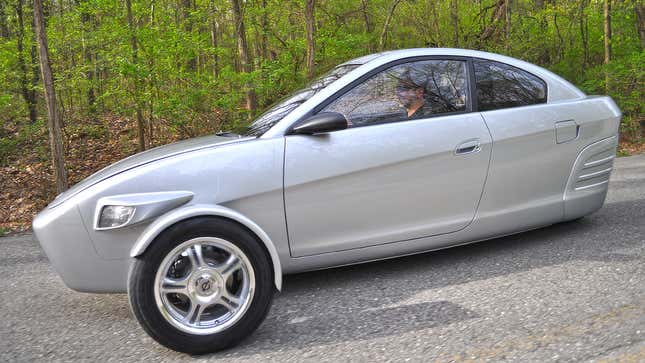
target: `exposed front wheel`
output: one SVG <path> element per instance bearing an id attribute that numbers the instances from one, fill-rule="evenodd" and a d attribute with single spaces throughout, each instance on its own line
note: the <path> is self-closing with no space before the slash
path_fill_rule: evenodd
<path id="1" fill-rule="evenodd" d="M 252 333 L 264 319 L 269 309 L 273 294 L 273 270 L 268 256 L 262 246 L 253 235 L 232 221 L 213 218 L 195 218 L 172 226 L 158 237 L 143 255 L 135 260 L 130 270 L 128 292 L 132 309 L 136 317 L 148 334 L 160 343 L 172 349 L 192 354 L 202 354 L 217 351 L 234 345 Z"/>

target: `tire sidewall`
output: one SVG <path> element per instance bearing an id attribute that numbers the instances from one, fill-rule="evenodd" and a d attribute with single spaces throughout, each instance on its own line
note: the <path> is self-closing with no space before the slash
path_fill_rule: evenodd
<path id="1" fill-rule="evenodd" d="M 273 270 L 268 254 L 260 241 L 250 232 L 235 222 L 223 219 L 208 217 L 199 217 L 180 222 L 163 231 L 148 247 L 145 252 L 133 261 L 128 276 L 128 293 L 131 307 L 135 316 L 147 333 L 161 344 L 172 349 L 192 354 L 202 354 L 217 351 L 234 345 L 252 333 L 265 318 L 270 306 L 274 291 Z M 155 299 L 155 277 L 162 261 L 174 248 L 186 241 L 199 237 L 217 237 L 233 243 L 246 255 L 252 266 L 256 283 L 250 305 L 242 317 L 234 324 L 223 331 L 207 335 L 197 335 L 181 331 L 168 322 L 160 312 Z"/>

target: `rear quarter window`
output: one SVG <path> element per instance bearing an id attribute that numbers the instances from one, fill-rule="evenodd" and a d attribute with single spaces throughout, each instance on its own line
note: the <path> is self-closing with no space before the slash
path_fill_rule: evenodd
<path id="1" fill-rule="evenodd" d="M 537 76 L 515 67 L 499 62 L 476 59 L 473 62 L 477 91 L 478 109 L 481 111 L 509 108 L 537 104 L 546 103 L 547 97 L 547 87 L 545 82 Z"/>

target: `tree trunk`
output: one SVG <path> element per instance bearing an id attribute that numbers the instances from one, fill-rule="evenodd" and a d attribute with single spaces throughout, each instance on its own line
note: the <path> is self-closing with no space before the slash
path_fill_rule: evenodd
<path id="1" fill-rule="evenodd" d="M 134 82 L 135 112 L 137 125 L 138 141 L 138 147 L 139 151 L 143 151 L 146 149 L 145 138 L 145 127 L 140 103 L 139 84 L 139 76 L 138 73 L 134 75 Z M 138 48 L 133 19 L 132 12 L 131 0 L 126 0 L 127 20 L 131 38 L 132 61 L 135 66 L 138 64 Z"/>
<path id="2" fill-rule="evenodd" d="M 219 67 L 218 44 L 218 40 L 219 24 L 216 18 L 216 10 L 215 5 L 211 5 L 210 14 L 210 29 L 211 45 L 213 49 L 213 61 L 212 70 L 214 79 L 217 79 L 219 74 Z"/>
<path id="3" fill-rule="evenodd" d="M 6 5 L 4 1 L 5 0 L 0 0 L 0 38 L 9 39 L 10 35 L 9 29 L 7 25 L 8 24 L 7 20 L 7 16 L 5 10 Z"/>
<path id="4" fill-rule="evenodd" d="M 441 34 L 439 26 L 439 14 L 438 14 L 436 6 L 437 0 L 430 0 L 429 2 L 431 13 L 432 11 L 432 19 L 431 24 L 432 28 L 432 32 L 434 36 L 435 42 L 432 46 L 436 47 L 440 46 L 442 41 L 442 37 L 439 35 Z"/>
<path id="5" fill-rule="evenodd" d="M 637 0 L 635 6 L 636 20 L 637 18 L 636 24 L 640 39 L 641 51 L 645 50 L 645 7 L 642 0 Z M 645 141 L 645 119 L 640 120 L 641 138 Z"/>
<path id="6" fill-rule="evenodd" d="M 511 0 L 506 0 L 505 5 L 505 37 L 506 42 L 505 47 L 507 54 L 510 52 L 511 38 Z"/>
<path id="7" fill-rule="evenodd" d="M 52 164 L 55 176 L 55 180 L 57 193 L 61 193 L 68 188 L 67 175 L 65 167 L 65 159 L 62 140 L 61 123 L 60 117 L 57 111 L 56 98 L 54 87 L 54 83 L 49 56 L 47 40 L 44 24 L 42 5 L 41 0 L 34 0 L 34 16 L 35 30 L 39 49 L 41 69 L 42 76 L 48 113 L 48 124 Z"/>
<path id="8" fill-rule="evenodd" d="M 588 63 L 589 56 L 588 43 L 588 36 L 586 24 L 586 20 L 585 9 L 587 0 L 580 0 L 580 5 L 579 24 L 583 50 L 582 70 L 584 71 Z"/>
<path id="9" fill-rule="evenodd" d="M 553 19 L 554 25 L 558 39 L 558 45 L 556 51 L 556 59 L 558 60 L 562 59 L 564 43 L 564 40 L 562 35 L 560 29 L 558 21 L 558 13 L 554 11 L 553 15 Z"/>
<path id="10" fill-rule="evenodd" d="M 612 49 L 611 40 L 612 36 L 611 27 L 611 0 L 604 0 L 604 64 L 608 65 L 611 59 L 612 54 Z M 605 84 L 606 92 L 609 93 L 610 87 L 609 71 L 605 68 Z"/>
<path id="11" fill-rule="evenodd" d="M 193 7 L 193 2 L 190 0 L 183 0 L 181 6 L 181 20 L 183 23 L 183 29 L 189 38 L 193 30 L 193 26 L 192 22 L 190 18 L 190 13 Z M 188 70 L 192 71 L 196 71 L 198 62 L 196 56 L 191 56 L 187 61 L 186 65 Z"/>
<path id="12" fill-rule="evenodd" d="M 504 8 L 506 0 L 499 0 L 491 7 L 495 7 L 492 12 L 490 24 L 484 28 L 479 37 L 480 45 L 491 37 L 498 32 L 498 25 L 504 15 Z"/>
<path id="13" fill-rule="evenodd" d="M 243 72 L 247 73 L 251 73 L 251 61 L 248 49 L 244 23 L 242 10 L 240 4 L 240 0 L 231 0 L 235 25 L 239 57 L 240 59 L 240 65 Z M 257 108 L 257 100 L 256 95 L 250 84 L 245 84 L 246 94 L 246 107 L 249 112 L 249 118 L 252 118 Z"/>
<path id="14" fill-rule="evenodd" d="M 388 29 L 394 13 L 396 7 L 400 1 L 401 0 L 393 0 L 390 6 L 388 14 L 380 35 L 379 46 L 379 50 L 382 51 L 385 49 L 385 45 L 387 36 Z"/>
<path id="15" fill-rule="evenodd" d="M 459 30 L 458 25 L 459 27 L 458 6 L 458 0 L 452 0 L 451 7 L 451 19 L 453 27 L 453 47 L 459 47 Z"/>
<path id="16" fill-rule="evenodd" d="M 307 78 L 312 79 L 314 75 L 315 59 L 315 0 L 306 0 L 305 12 L 306 32 L 306 39 L 307 47 L 306 60 Z"/>
<path id="17" fill-rule="evenodd" d="M 369 52 L 372 53 L 373 51 L 373 43 L 371 39 L 371 34 L 373 33 L 374 29 L 373 23 L 372 23 L 368 9 L 368 0 L 361 0 L 361 10 L 363 18 L 365 25 L 365 33 L 368 37 L 368 44 L 367 44 Z"/>
<path id="18" fill-rule="evenodd" d="M 261 52 L 260 52 L 262 59 L 266 60 L 269 59 L 268 42 L 268 36 L 269 32 L 268 27 L 268 17 L 267 4 L 267 0 L 262 0 L 261 31 L 261 43 L 260 41 Z"/>
<path id="19" fill-rule="evenodd" d="M 635 10 L 637 21 L 637 27 L 640 39 L 641 50 L 645 50 L 645 7 L 642 0 L 638 0 L 635 5 Z M 642 131 L 645 132 L 645 130 Z"/>
<path id="20" fill-rule="evenodd" d="M 94 120 L 96 119 L 96 99 L 94 91 L 94 80 L 95 76 L 94 72 L 93 59 L 91 48 L 87 43 L 85 36 L 88 33 L 93 30 L 93 23 L 90 16 L 85 9 L 81 14 L 81 22 L 83 26 L 82 41 L 83 54 L 86 64 L 87 70 L 85 75 L 88 82 L 87 99 L 90 117 Z"/>
<path id="21" fill-rule="evenodd" d="M 30 123 L 35 123 L 37 119 L 36 99 L 35 88 L 30 87 L 28 71 L 24 55 L 24 18 L 23 14 L 24 0 L 18 0 L 16 6 L 16 12 L 18 20 L 17 47 L 18 62 L 20 70 L 20 76 L 21 92 L 28 108 Z"/>
<path id="22" fill-rule="evenodd" d="M 30 95 L 29 97 L 33 100 L 34 108 L 34 113 L 38 114 L 37 113 L 37 95 L 36 91 L 40 82 L 40 76 L 37 43 L 35 39 L 36 35 L 32 34 L 33 38 L 31 44 L 30 50 L 31 70 L 31 86 L 29 91 Z M 32 19 L 32 29 L 35 29 L 35 24 Z"/>
<path id="23" fill-rule="evenodd" d="M 366 33 L 370 34 L 373 32 L 374 28 L 370 18 L 370 15 L 368 9 L 368 1 L 366 0 L 361 0 L 361 10 L 363 17 L 363 21 L 364 19 Z"/>

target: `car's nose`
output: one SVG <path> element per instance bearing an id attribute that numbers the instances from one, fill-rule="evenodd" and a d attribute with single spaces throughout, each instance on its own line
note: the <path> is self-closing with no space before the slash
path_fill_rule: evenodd
<path id="1" fill-rule="evenodd" d="M 77 291 L 90 292 L 124 292 L 127 285 L 127 275 L 131 259 L 111 260 L 102 259 L 96 252 L 88 234 L 76 205 L 69 203 L 64 203 L 54 208 L 49 208 L 44 210 L 35 217 L 32 224 L 34 235 L 41 245 L 52 265 L 67 286 Z"/>

